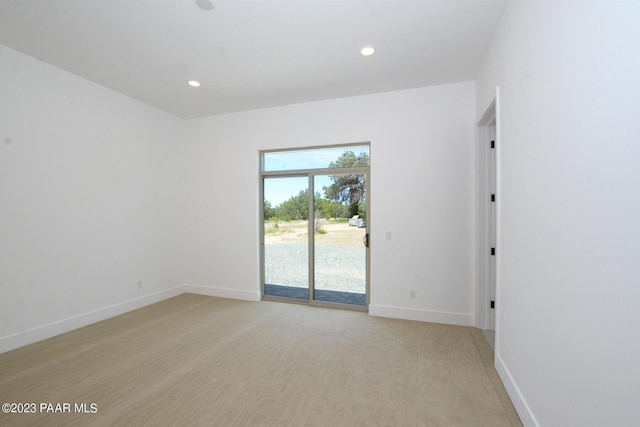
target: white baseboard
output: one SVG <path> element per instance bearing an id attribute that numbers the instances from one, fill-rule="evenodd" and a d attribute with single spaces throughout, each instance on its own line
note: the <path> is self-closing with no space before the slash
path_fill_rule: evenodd
<path id="1" fill-rule="evenodd" d="M 162 301 L 183 294 L 184 292 L 184 286 L 176 286 L 176 287 L 165 290 L 89 312 L 51 323 L 31 329 L 12 335 L 6 337 L 0 338 L 0 353 L 2 353 L 49 338 L 113 317 Z"/>
<path id="2" fill-rule="evenodd" d="M 188 284 L 183 287 L 185 293 L 217 297 L 251 301 L 257 302 L 261 300 L 261 293 L 258 291 L 249 291 L 226 288 Z"/>
<path id="3" fill-rule="evenodd" d="M 369 312 L 370 316 L 384 317 L 428 322 L 464 326 L 475 326 L 475 316 L 471 314 L 454 313 L 397 307 L 369 304 Z"/>
<path id="4" fill-rule="evenodd" d="M 495 353 L 495 367 L 516 410 L 522 422 L 525 427 L 537 427 L 540 426 L 521 393 L 514 380 L 499 354 Z"/>
<path id="5" fill-rule="evenodd" d="M 49 338 L 116 316 L 186 293 L 256 302 L 261 300 L 261 294 L 258 290 L 250 291 L 190 284 L 186 284 L 96 310 L 48 324 L 5 337 L 0 338 L 0 354 L 5 352 Z M 377 305 L 369 305 L 369 314 L 374 316 L 465 326 L 475 326 L 475 317 L 469 314 L 451 313 Z"/>

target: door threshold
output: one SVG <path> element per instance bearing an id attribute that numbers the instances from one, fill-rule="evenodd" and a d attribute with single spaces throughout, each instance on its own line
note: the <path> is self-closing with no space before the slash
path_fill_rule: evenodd
<path id="1" fill-rule="evenodd" d="M 316 290 L 316 300 L 309 300 L 309 292 L 308 288 L 296 287 L 281 285 L 265 284 L 262 298 L 265 300 L 303 304 L 325 307 L 347 309 L 368 312 L 366 294 L 360 293 L 342 291 L 324 290 Z"/>

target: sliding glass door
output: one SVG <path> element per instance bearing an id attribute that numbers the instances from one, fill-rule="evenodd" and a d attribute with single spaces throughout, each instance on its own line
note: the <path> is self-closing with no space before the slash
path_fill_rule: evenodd
<path id="1" fill-rule="evenodd" d="M 304 150 L 264 152 L 262 156 L 262 251 L 262 291 L 265 298 L 294 300 L 322 304 L 337 304 L 365 308 L 368 303 L 368 215 L 367 202 L 369 162 L 369 145 L 357 145 Z"/>

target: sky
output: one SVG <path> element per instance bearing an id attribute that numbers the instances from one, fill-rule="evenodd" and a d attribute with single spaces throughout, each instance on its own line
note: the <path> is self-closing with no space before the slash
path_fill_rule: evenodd
<path id="1" fill-rule="evenodd" d="M 369 153 L 369 147 L 365 145 L 363 146 L 357 146 L 335 147 L 305 150 L 287 151 L 269 152 L 264 154 L 264 171 L 279 171 L 328 168 L 331 162 L 337 160 L 345 151 L 351 151 L 357 155 L 363 152 Z"/>

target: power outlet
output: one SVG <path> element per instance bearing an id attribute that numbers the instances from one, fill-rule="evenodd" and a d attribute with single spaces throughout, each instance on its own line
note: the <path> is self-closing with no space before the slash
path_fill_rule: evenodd
<path id="1" fill-rule="evenodd" d="M 409 299 L 415 300 L 416 298 L 416 290 L 409 290 Z"/>

